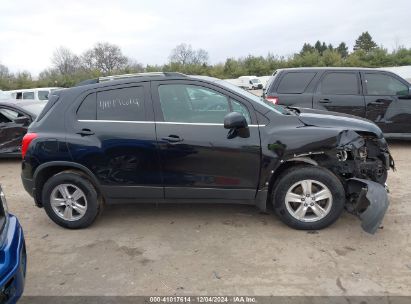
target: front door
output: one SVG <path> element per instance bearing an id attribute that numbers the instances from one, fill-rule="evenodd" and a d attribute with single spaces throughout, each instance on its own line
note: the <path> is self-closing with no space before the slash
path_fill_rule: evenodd
<path id="1" fill-rule="evenodd" d="M 252 200 L 255 196 L 258 183 L 260 166 L 260 142 L 258 125 L 256 125 L 256 118 L 251 105 L 237 96 L 218 87 L 201 82 L 171 81 L 152 82 L 152 96 L 154 103 L 156 119 L 156 130 L 161 160 L 165 194 L 165 199 L 203 199 Z M 246 118 L 249 125 L 249 133 L 244 131 L 246 135 L 229 138 L 229 130 L 225 129 L 223 123 L 225 114 L 233 111 L 241 112 Z"/>
<path id="2" fill-rule="evenodd" d="M 364 96 L 362 96 L 359 73 L 356 71 L 327 71 L 322 77 L 313 96 L 313 108 L 320 109 L 325 109 L 331 111 L 340 112 L 357 116 L 365 117 L 365 105 Z"/>
<path id="3" fill-rule="evenodd" d="M 409 84 L 392 74 L 380 71 L 368 71 L 362 73 L 365 85 L 365 99 L 367 107 L 367 113 L 366 117 L 377 124 L 387 136 L 394 136 L 397 134 L 406 134 L 411 135 L 411 99 L 401 99 L 401 96 L 409 94 Z"/>

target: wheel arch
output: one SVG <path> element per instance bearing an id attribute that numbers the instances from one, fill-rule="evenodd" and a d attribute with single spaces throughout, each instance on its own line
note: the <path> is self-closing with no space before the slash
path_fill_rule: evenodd
<path id="1" fill-rule="evenodd" d="M 278 168 L 276 169 L 269 182 L 267 199 L 265 204 L 265 208 L 268 209 L 272 209 L 272 204 L 271 204 L 273 197 L 273 191 L 277 183 L 280 179 L 285 171 L 289 170 L 290 168 L 294 168 L 300 166 L 319 166 L 318 162 L 313 159 L 309 157 L 294 157 L 282 162 Z"/>
<path id="2" fill-rule="evenodd" d="M 86 167 L 80 164 L 67 161 L 54 161 L 47 163 L 43 164 L 36 168 L 33 176 L 34 184 L 34 199 L 37 206 L 42 207 L 41 199 L 43 186 L 49 178 L 58 173 L 65 171 L 74 171 L 79 173 L 88 179 L 95 187 L 99 195 L 101 195 L 100 183 L 92 171 L 91 171 Z"/>

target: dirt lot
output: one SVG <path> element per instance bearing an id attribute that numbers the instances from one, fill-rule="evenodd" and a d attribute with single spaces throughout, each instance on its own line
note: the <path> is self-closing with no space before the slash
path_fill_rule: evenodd
<path id="1" fill-rule="evenodd" d="M 25 231 L 29 260 L 25 295 L 32 295 L 211 295 L 221 294 L 226 295 L 244 294 L 253 295 L 411 295 L 411 200 L 411 160 L 411 143 L 394 142 L 390 145 L 399 170 L 389 176 L 391 206 L 385 218 L 384 227 L 373 236 L 362 231 L 356 218 L 347 213 L 330 228 L 314 233 L 293 230 L 285 226 L 275 216 L 259 214 L 256 208 L 245 206 L 199 205 L 127 206 L 107 207 L 99 220 L 89 229 L 78 231 L 64 230 L 50 221 L 43 210 L 34 207 L 32 200 L 23 189 L 20 180 L 19 161 L 0 160 L 0 181 L 4 186 L 11 211 L 19 217 Z"/>

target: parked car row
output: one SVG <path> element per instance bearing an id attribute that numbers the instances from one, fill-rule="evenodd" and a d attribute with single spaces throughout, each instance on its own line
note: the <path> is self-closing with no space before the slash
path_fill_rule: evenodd
<path id="1" fill-rule="evenodd" d="M 362 68 L 293 68 L 289 69 L 279 69 L 274 73 L 264 94 L 265 98 L 275 104 L 287 106 L 318 109 L 339 112 L 353 115 L 371 120 L 381 128 L 386 138 L 411 139 L 411 84 L 394 73 L 381 70 Z"/>

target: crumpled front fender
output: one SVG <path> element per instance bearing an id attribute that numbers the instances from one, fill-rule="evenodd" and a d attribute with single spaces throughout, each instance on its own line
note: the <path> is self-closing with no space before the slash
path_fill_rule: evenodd
<path id="1" fill-rule="evenodd" d="M 386 189 L 383 185 L 369 180 L 356 178 L 347 179 L 347 193 L 350 198 L 350 203 L 347 207 L 348 211 L 358 216 L 361 220 L 361 225 L 364 231 L 371 234 L 374 234 L 380 226 L 389 205 L 388 197 Z"/>

